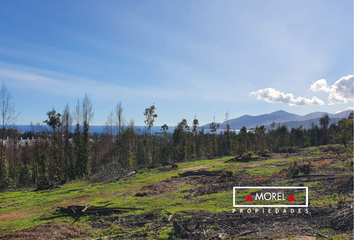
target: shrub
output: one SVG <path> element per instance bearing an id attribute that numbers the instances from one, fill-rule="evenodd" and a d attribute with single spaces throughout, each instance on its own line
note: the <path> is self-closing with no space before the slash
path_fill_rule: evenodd
<path id="1" fill-rule="evenodd" d="M 284 148 L 282 148 L 277 151 L 279 153 L 296 153 L 298 152 L 297 148 L 293 147 L 288 147 L 288 148 L 286 147 Z"/>
<path id="2" fill-rule="evenodd" d="M 266 149 L 263 151 L 258 151 L 257 154 L 258 156 L 263 157 L 271 157 L 268 153 L 270 152 Z"/>
<path id="3" fill-rule="evenodd" d="M 297 148 L 293 147 L 289 147 L 287 150 L 288 153 L 294 153 L 298 152 Z"/>
<path id="4" fill-rule="evenodd" d="M 344 147 L 340 146 L 334 146 L 330 145 L 328 146 L 327 146 L 323 148 L 323 152 L 329 152 L 340 153 L 344 153 L 345 151 Z"/>
<path id="5" fill-rule="evenodd" d="M 249 152 L 242 154 L 242 159 L 251 159 L 253 154 L 252 152 Z"/>
<path id="6" fill-rule="evenodd" d="M 302 162 L 298 163 L 297 161 L 292 161 L 294 162 L 291 162 L 289 167 L 288 168 L 288 174 L 292 177 L 297 176 L 300 172 L 305 174 L 306 175 L 310 173 L 311 171 L 311 163 L 309 162 L 305 162 L 307 163 Z"/>
<path id="7" fill-rule="evenodd" d="M 331 187 L 332 186 L 344 192 L 348 191 L 352 191 L 353 189 L 353 174 L 346 177 L 340 178 L 331 183 Z"/>
<path id="8" fill-rule="evenodd" d="M 299 174 L 300 170 L 298 165 L 296 161 L 292 161 L 294 162 L 291 162 L 288 168 L 288 172 L 291 177 L 297 176 Z"/>
<path id="9" fill-rule="evenodd" d="M 300 166 L 300 172 L 303 172 L 305 174 L 309 174 L 311 170 L 311 163 L 309 162 L 307 162 L 301 165 Z"/>

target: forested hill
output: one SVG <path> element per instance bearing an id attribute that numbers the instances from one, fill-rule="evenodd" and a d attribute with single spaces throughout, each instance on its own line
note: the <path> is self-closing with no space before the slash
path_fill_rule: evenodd
<path id="1" fill-rule="evenodd" d="M 239 129 L 244 126 L 248 128 L 252 128 L 258 126 L 264 125 L 268 130 L 271 123 L 275 122 L 276 126 L 284 124 L 289 128 L 303 126 L 304 128 L 311 127 L 312 123 L 318 124 L 319 118 L 325 114 L 329 114 L 328 115 L 331 120 L 330 124 L 338 122 L 341 118 L 347 118 L 353 110 L 349 110 L 345 111 L 335 114 L 331 114 L 323 112 L 315 112 L 302 116 L 295 114 L 286 112 L 286 111 L 281 110 L 268 114 L 264 114 L 257 116 L 244 115 L 240 117 L 229 120 L 229 124 L 232 129 Z M 220 123 L 220 129 L 226 129 L 226 122 L 222 122 L 224 123 Z M 210 123 L 203 126 L 201 126 L 205 128 L 209 128 Z"/>

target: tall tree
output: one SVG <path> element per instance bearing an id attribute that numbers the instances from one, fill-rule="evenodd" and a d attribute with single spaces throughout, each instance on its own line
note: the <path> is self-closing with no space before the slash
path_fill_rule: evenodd
<path id="1" fill-rule="evenodd" d="M 131 132 L 135 132 L 134 127 L 135 129 L 135 120 L 134 119 L 130 119 L 129 124 L 129 128 Z"/>
<path id="2" fill-rule="evenodd" d="M 178 160 L 187 159 L 188 157 L 188 145 L 187 141 L 188 135 L 187 131 L 191 130 L 190 129 L 189 127 L 186 119 L 182 119 L 182 121 L 178 123 L 172 135 L 173 142 L 175 146 L 176 151 L 175 153 L 176 157 Z"/>
<path id="3" fill-rule="evenodd" d="M 5 130 L 8 125 L 14 124 L 20 114 L 19 112 L 16 112 L 15 107 L 14 101 L 11 93 L 6 86 L 4 82 L 0 90 L 0 109 L 2 128 L 2 130 L 1 137 L 3 141 L 5 138 Z M 3 143 L 1 143 L 0 156 L 1 154 L 0 165 L 0 186 L 6 177 L 7 179 L 7 175 L 5 173 L 5 168 L 7 167 L 5 163 L 4 156 L 4 148 Z"/>
<path id="4" fill-rule="evenodd" d="M 353 141 L 353 119 L 348 117 L 348 119 L 342 118 L 338 123 L 338 132 L 335 137 L 336 141 L 341 144 L 343 144 L 346 149 L 348 144 L 352 139 Z M 353 145 L 352 147 L 351 145 L 351 151 L 352 149 Z"/>
<path id="5" fill-rule="evenodd" d="M 2 128 L 2 139 L 4 139 L 5 135 L 5 128 L 9 125 L 14 124 L 20 114 L 20 112 L 16 112 L 14 103 L 13 98 L 11 93 L 6 86 L 4 82 L 0 90 L 0 105 Z"/>
<path id="6" fill-rule="evenodd" d="M 57 113 L 55 109 L 51 111 L 47 112 L 48 118 L 49 119 L 44 121 L 44 124 L 45 123 L 51 127 L 53 131 L 53 136 L 51 139 L 51 143 L 50 147 L 51 151 L 50 158 L 51 156 L 52 161 L 50 161 L 49 170 L 49 174 L 51 179 L 54 180 L 59 180 L 61 179 L 63 174 L 61 153 L 60 148 L 62 140 L 62 137 L 59 131 L 59 135 L 58 133 L 59 129 L 62 125 L 61 120 L 61 114 Z"/>
<path id="7" fill-rule="evenodd" d="M 118 134 L 121 134 L 123 130 L 124 121 L 123 112 L 123 108 L 121 102 L 119 102 L 116 106 L 116 118 L 117 122 Z"/>
<path id="8" fill-rule="evenodd" d="M 82 119 L 83 123 L 86 122 L 89 124 L 93 121 L 94 114 L 92 105 L 90 97 L 89 98 L 88 94 L 85 94 L 85 96 L 82 105 Z"/>
<path id="9" fill-rule="evenodd" d="M 82 105 L 82 109 L 83 129 L 83 162 L 81 168 L 82 166 L 82 175 L 86 175 L 88 174 L 90 170 L 91 158 L 91 146 L 90 135 L 89 128 L 90 130 L 90 125 L 93 120 L 94 113 L 90 97 L 86 94 L 85 95 Z"/>
<path id="10" fill-rule="evenodd" d="M 153 105 L 148 108 L 146 108 L 144 113 L 143 113 L 146 119 L 145 121 L 144 121 L 147 126 L 148 126 L 148 130 L 150 133 L 151 136 L 151 128 L 153 127 L 155 118 L 159 117 L 158 116 L 155 112 L 156 109 L 155 104 L 154 102 Z"/>
<path id="11" fill-rule="evenodd" d="M 229 133 L 230 132 L 229 117 L 229 112 L 228 110 L 225 114 L 226 129 L 227 130 L 225 131 Z"/>
<path id="12" fill-rule="evenodd" d="M 56 133 L 57 128 L 58 128 L 62 125 L 61 120 L 61 114 L 56 112 L 56 110 L 54 109 L 51 111 L 47 112 L 48 118 L 48 120 L 45 120 L 44 123 L 45 123 L 51 127 L 54 133 Z"/>
<path id="13" fill-rule="evenodd" d="M 161 127 L 161 131 L 162 129 L 166 135 L 167 131 L 169 128 L 167 124 L 163 124 Z"/>
<path id="14" fill-rule="evenodd" d="M 109 117 L 107 118 L 106 125 L 106 131 L 110 136 L 113 142 L 113 136 L 115 135 L 114 132 L 115 134 L 114 127 L 114 116 L 112 111 L 111 110 Z"/>
<path id="15" fill-rule="evenodd" d="M 216 138 L 218 127 L 219 129 L 219 124 L 216 124 L 215 119 L 215 113 L 213 116 L 213 121 L 210 125 L 209 127 L 211 132 L 212 134 L 213 132 L 212 143 L 212 151 L 214 156 L 216 156 L 218 149 L 217 138 Z"/>
<path id="16" fill-rule="evenodd" d="M 62 119 L 61 119 L 64 135 L 64 167 L 65 171 L 64 178 L 67 179 L 67 178 L 74 179 L 75 173 L 74 168 L 75 170 L 75 165 L 72 147 L 70 141 L 70 135 L 73 122 L 73 118 L 70 112 L 70 108 L 68 104 L 67 104 L 62 115 Z"/>
<path id="17" fill-rule="evenodd" d="M 74 135 L 74 143 L 75 147 L 76 159 L 75 166 L 77 175 L 84 176 L 88 174 L 90 169 L 90 163 L 91 157 L 90 152 L 91 148 L 90 135 L 89 128 L 90 130 L 90 125 L 93 120 L 94 114 L 92 105 L 90 97 L 86 93 L 80 108 L 80 101 L 78 100 L 75 113 L 74 111 L 74 117 L 76 121 L 76 127 Z M 82 124 L 84 130 L 81 130 L 80 124 Z"/>
<path id="18" fill-rule="evenodd" d="M 213 120 L 211 124 L 209 126 L 210 132 L 214 133 L 216 134 L 219 127 L 219 124 L 216 124 L 215 119 L 215 113 L 213 116 Z"/>
<path id="19" fill-rule="evenodd" d="M 198 131 L 199 122 L 197 118 L 196 119 L 196 115 L 195 115 L 192 126 L 192 133 L 193 131 L 194 135 L 197 135 Z"/>
<path id="20" fill-rule="evenodd" d="M 319 123 L 321 127 L 321 144 L 328 144 L 328 127 L 330 120 L 329 116 L 327 115 L 329 114 L 325 114 L 319 119 Z"/>

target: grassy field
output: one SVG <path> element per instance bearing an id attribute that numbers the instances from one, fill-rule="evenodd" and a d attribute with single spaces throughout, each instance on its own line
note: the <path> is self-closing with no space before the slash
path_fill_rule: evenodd
<path id="1" fill-rule="evenodd" d="M 342 190 L 341 179 L 347 179 L 352 173 L 352 155 L 325 153 L 319 148 L 312 148 L 293 155 L 278 154 L 269 159 L 257 159 L 245 162 L 226 162 L 234 157 L 229 157 L 180 163 L 177 170 L 170 170 L 162 167 L 149 170 L 142 170 L 133 176 L 111 183 L 92 183 L 88 181 L 74 181 L 63 185 L 57 189 L 41 191 L 35 191 L 31 189 L 24 189 L 0 194 L 0 236 L 9 239 L 19 237 L 23 234 L 31 234 L 19 230 L 29 229 L 35 233 L 35 226 L 46 226 L 46 229 L 61 229 L 73 227 L 78 232 L 77 239 L 98 238 L 107 235 L 111 238 L 152 239 L 179 239 L 178 234 L 173 234 L 176 230 L 172 223 L 150 228 L 154 221 L 167 221 L 171 215 L 180 217 L 182 222 L 203 214 L 215 214 L 232 213 L 232 188 L 227 188 L 241 179 L 246 179 L 257 185 L 264 185 L 297 186 L 301 185 L 309 187 L 309 198 L 310 204 L 309 211 L 313 208 L 336 208 L 341 202 L 352 203 L 353 199 L 352 191 Z M 132 210 L 124 213 L 111 216 L 83 217 L 76 219 L 69 217 L 59 217 L 54 219 L 44 220 L 53 215 L 57 207 L 62 207 L 70 205 L 89 205 L 102 206 L 111 202 L 111 207 L 141 208 L 145 210 Z M 352 239 L 351 229 L 334 229 L 329 226 L 312 226 L 311 235 L 318 238 L 341 239 Z M 221 181 L 219 177 L 205 177 L 197 178 L 179 177 L 180 173 L 199 170 L 216 171 L 222 170 L 233 172 L 233 178 Z M 296 178 L 280 175 L 288 172 L 290 164 L 295 161 L 310 161 L 312 169 L 310 173 L 302 176 L 301 172 Z M 257 239 L 257 235 L 248 234 L 233 236 L 223 232 L 221 228 L 222 224 L 205 225 L 203 230 L 209 233 L 220 232 L 222 237 Z M 116 220 L 141 216 L 147 222 L 141 226 L 125 225 Z M 271 238 L 280 239 L 294 236 L 289 234 L 284 229 Z M 143 197 L 139 197 L 135 194 L 144 192 L 148 194 Z M 149 213 L 153 213 L 153 219 L 146 220 Z M 336 176 L 327 181 L 326 175 Z M 211 186 L 219 184 L 216 190 Z"/>

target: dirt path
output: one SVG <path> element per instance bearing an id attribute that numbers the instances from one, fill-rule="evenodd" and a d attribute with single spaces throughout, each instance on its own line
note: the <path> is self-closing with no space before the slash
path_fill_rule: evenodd
<path id="1" fill-rule="evenodd" d="M 224 162 L 222 161 L 218 161 L 216 162 L 204 165 L 196 166 L 197 167 L 192 167 L 180 169 L 179 170 L 183 172 L 190 171 L 196 171 L 204 169 L 208 169 L 213 166 L 219 165 Z"/>
<path id="2" fill-rule="evenodd" d="M 285 161 L 283 162 L 279 162 L 268 164 L 270 163 L 256 163 L 248 164 L 241 166 L 244 168 L 251 168 L 264 166 L 277 167 L 281 166 L 285 166 L 289 163 Z"/>
<path id="3" fill-rule="evenodd" d="M 63 222 L 51 222 L 43 224 L 37 226 L 22 230 L 17 232 L 11 233 L 3 237 L 0 237 L 0 239 L 7 240 L 14 240 L 19 239 L 17 240 L 30 239 L 46 240 L 57 239 L 65 239 L 80 238 L 89 239 L 90 234 L 83 230 L 73 226 L 69 223 Z"/>
<path id="4" fill-rule="evenodd" d="M 210 168 L 206 166 L 208 165 L 202 165 L 200 166 L 192 167 L 180 169 L 180 171 L 184 172 L 189 171 L 195 171 L 205 169 L 206 169 Z"/>

